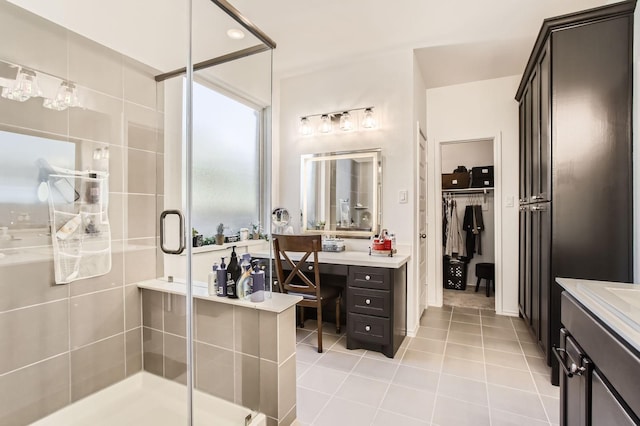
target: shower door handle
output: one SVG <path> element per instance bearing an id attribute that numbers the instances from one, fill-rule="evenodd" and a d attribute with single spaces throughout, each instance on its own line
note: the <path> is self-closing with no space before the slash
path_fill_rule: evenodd
<path id="1" fill-rule="evenodd" d="M 180 210 L 166 210 L 161 213 L 160 218 L 160 247 L 163 252 L 167 254 L 180 254 L 184 251 L 185 247 L 185 236 L 184 221 L 184 217 Z M 170 215 L 174 215 L 178 216 L 179 220 L 179 247 L 174 250 L 169 249 L 164 246 L 165 238 L 165 218 Z"/>

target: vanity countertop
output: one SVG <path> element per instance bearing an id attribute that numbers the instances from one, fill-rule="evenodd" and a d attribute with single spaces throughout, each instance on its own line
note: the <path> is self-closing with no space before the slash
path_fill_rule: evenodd
<path id="1" fill-rule="evenodd" d="M 340 252 L 318 252 L 318 262 L 345 265 L 351 265 L 390 268 L 399 268 L 408 262 L 410 255 L 402 253 L 397 253 L 392 256 L 369 255 L 368 252 L 360 251 L 354 251 L 347 250 Z M 272 256 L 271 252 L 267 250 L 249 250 L 251 256 L 255 258 L 268 258 Z M 291 257 L 295 262 L 302 257 L 303 253 L 292 253 Z M 308 260 L 312 260 L 311 256 Z"/>
<path id="2" fill-rule="evenodd" d="M 595 316 L 605 325 L 640 352 L 640 285 L 601 281 L 564 278 L 557 278 L 557 282 L 572 296 Z"/>
<path id="3" fill-rule="evenodd" d="M 303 297 L 272 292 L 269 297 L 269 292 L 265 292 L 265 300 L 262 302 L 254 302 L 224 297 L 212 296 L 208 294 L 207 284 L 199 281 L 194 281 L 192 291 L 194 298 L 248 308 L 278 313 L 278 314 L 297 304 Z M 136 285 L 140 288 L 180 295 L 185 295 L 186 291 L 185 282 L 177 281 L 170 282 L 165 279 L 159 278 L 140 282 Z"/>

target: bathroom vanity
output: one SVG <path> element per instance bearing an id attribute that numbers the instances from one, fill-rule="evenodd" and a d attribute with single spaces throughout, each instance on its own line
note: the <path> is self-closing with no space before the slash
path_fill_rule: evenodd
<path id="1" fill-rule="evenodd" d="M 554 347 L 553 351 L 559 362 L 561 370 L 560 383 L 560 425 L 640 425 L 640 321 L 640 286 L 636 285 L 584 280 L 559 278 L 558 283 L 565 289 L 561 297 L 561 320 L 560 347 Z"/>
<path id="2" fill-rule="evenodd" d="M 343 305 L 346 312 L 347 349 L 366 349 L 380 352 L 392 359 L 406 335 L 407 313 L 406 303 L 407 283 L 406 264 L 410 256 L 398 253 L 392 257 L 384 256 L 372 256 L 365 252 L 353 251 L 338 252 L 320 252 L 318 261 L 321 276 L 331 277 L 331 283 L 343 287 Z M 251 252 L 254 258 L 270 259 L 270 252 Z M 309 262 L 305 269 L 309 272 L 313 272 L 313 263 Z M 298 260 L 300 256 L 292 257 L 292 261 Z M 283 260 L 283 270 L 287 265 Z M 330 309 L 325 314 L 331 314 Z"/>

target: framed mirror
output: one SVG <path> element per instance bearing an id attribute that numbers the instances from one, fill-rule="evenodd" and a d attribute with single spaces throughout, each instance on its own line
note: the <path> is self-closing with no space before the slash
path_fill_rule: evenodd
<path id="1" fill-rule="evenodd" d="M 381 176 L 382 170 L 381 149 L 366 150 L 320 154 L 310 154 L 301 156 L 301 205 L 302 217 L 301 232 L 321 233 L 345 237 L 367 238 L 378 233 L 381 220 Z"/>

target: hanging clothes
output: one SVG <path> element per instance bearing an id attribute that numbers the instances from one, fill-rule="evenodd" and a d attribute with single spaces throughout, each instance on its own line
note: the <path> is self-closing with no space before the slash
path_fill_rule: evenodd
<path id="1" fill-rule="evenodd" d="M 459 223 L 457 212 L 457 205 L 456 200 L 449 200 L 450 206 L 448 210 L 448 221 L 447 236 L 445 248 L 445 255 L 452 257 L 455 255 L 460 256 L 465 256 L 465 248 Z"/>
<path id="2" fill-rule="evenodd" d="M 466 252 L 466 257 L 469 261 L 473 258 L 474 252 L 480 255 L 482 254 L 481 245 L 481 231 L 484 230 L 484 224 L 482 214 L 482 209 L 480 205 L 471 204 L 465 207 L 465 213 L 463 221 L 463 228 L 466 232 L 465 244 Z"/>

